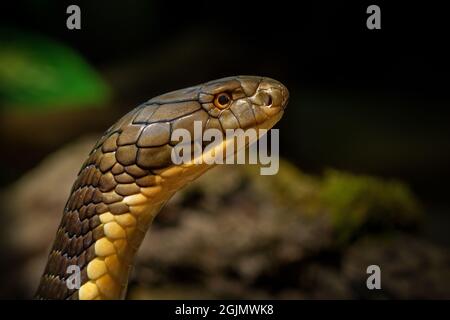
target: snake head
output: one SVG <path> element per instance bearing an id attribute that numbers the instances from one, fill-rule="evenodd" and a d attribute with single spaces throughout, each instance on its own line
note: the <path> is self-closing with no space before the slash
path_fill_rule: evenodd
<path id="1" fill-rule="evenodd" d="M 246 76 L 238 76 L 219 79 L 195 86 L 169 92 L 151 99 L 131 111 L 109 128 L 93 149 L 92 154 L 106 142 L 106 146 L 101 147 L 104 152 L 117 150 L 118 161 L 124 165 L 135 163 L 143 169 L 151 169 L 172 166 L 171 157 L 172 148 L 179 143 L 180 139 L 173 137 L 173 133 L 181 129 L 186 130 L 196 141 L 195 124 L 200 124 L 201 130 L 216 129 L 226 135 L 226 131 L 230 129 L 270 129 L 280 120 L 288 102 L 289 94 L 287 89 L 280 82 L 266 77 Z"/>
<path id="2" fill-rule="evenodd" d="M 280 119 L 288 102 L 289 97 L 289 93 L 286 87 L 279 82 L 271 78 L 251 76 L 238 76 L 236 77 L 229 77 L 205 83 L 201 86 L 198 99 L 211 118 L 207 127 L 213 127 L 224 130 L 229 129 L 237 129 L 260 128 L 269 129 Z"/>
<path id="3" fill-rule="evenodd" d="M 271 78 L 254 76 L 234 76 L 211 81 L 195 86 L 170 92 L 156 97 L 148 101 L 145 105 L 151 109 L 157 107 L 164 115 L 169 114 L 175 118 L 179 118 L 184 115 L 181 127 L 186 126 L 194 120 L 203 122 L 203 129 L 214 128 L 225 132 L 226 129 L 244 129 L 253 128 L 270 129 L 282 116 L 289 99 L 289 92 L 283 84 Z M 157 111 L 150 119 L 146 119 L 147 123 L 152 120 L 156 121 L 167 120 L 160 117 Z M 188 115 L 187 113 L 197 110 L 199 107 L 203 112 L 198 111 Z M 174 128 L 179 127 L 175 124 Z"/>

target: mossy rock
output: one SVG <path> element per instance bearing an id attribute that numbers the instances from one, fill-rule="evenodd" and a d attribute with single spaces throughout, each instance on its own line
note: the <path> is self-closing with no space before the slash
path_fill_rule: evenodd
<path id="1" fill-rule="evenodd" d="M 346 242 L 369 230 L 384 231 L 398 228 L 403 229 L 416 226 L 422 218 L 420 205 L 410 190 L 404 183 L 394 180 L 383 180 L 372 176 L 352 174 L 335 170 L 329 170 L 324 174 L 319 198 L 322 204 L 327 206 L 337 236 L 337 240 L 341 243 Z"/>

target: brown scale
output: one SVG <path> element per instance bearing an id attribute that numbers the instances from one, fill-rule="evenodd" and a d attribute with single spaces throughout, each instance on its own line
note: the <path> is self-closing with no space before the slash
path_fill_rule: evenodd
<path id="1" fill-rule="evenodd" d="M 115 175 L 114 178 L 115 179 L 117 183 L 122 184 L 131 183 L 135 181 L 135 178 L 130 175 L 127 173 L 120 173 L 122 174 Z"/>

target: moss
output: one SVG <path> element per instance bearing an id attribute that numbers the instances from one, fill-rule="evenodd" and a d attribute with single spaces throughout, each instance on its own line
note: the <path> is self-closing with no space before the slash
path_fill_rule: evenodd
<path id="1" fill-rule="evenodd" d="M 353 174 L 336 170 L 327 170 L 322 177 L 305 174 L 292 164 L 285 160 L 281 159 L 279 173 L 274 176 L 259 176 L 259 166 L 245 166 L 244 172 L 258 191 L 265 197 L 271 198 L 284 207 L 289 208 L 288 212 L 298 214 L 313 218 L 324 213 L 327 214 L 338 245 L 346 243 L 368 232 L 380 234 L 393 229 L 406 229 L 417 226 L 422 218 L 420 205 L 407 185 L 399 181 L 393 180 L 384 180 L 373 176 Z"/>
<path id="2" fill-rule="evenodd" d="M 345 243 L 359 234 L 369 230 L 388 230 L 396 228 L 406 228 L 417 225 L 422 216 L 420 206 L 410 190 L 405 184 L 395 180 L 385 181 L 381 179 L 364 175 L 356 175 L 329 169 L 324 176 L 320 196 L 322 203 L 327 206 L 336 234 L 337 239 L 339 243 Z"/>

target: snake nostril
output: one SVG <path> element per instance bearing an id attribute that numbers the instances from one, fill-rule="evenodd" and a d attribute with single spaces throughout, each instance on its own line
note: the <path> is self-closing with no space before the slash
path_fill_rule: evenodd
<path id="1" fill-rule="evenodd" d="M 265 101 L 265 105 L 267 106 L 271 106 L 273 102 L 272 99 L 271 95 L 267 95 Z"/>

